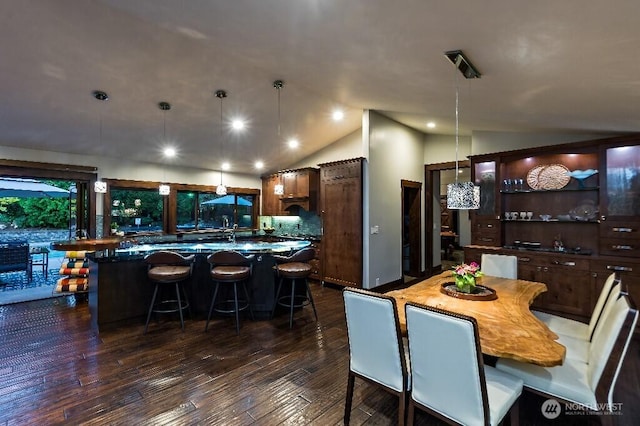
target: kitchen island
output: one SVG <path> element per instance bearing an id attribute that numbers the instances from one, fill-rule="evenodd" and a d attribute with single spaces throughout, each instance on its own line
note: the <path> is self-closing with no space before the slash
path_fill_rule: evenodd
<path id="1" fill-rule="evenodd" d="M 256 319 L 269 319 L 274 304 L 276 285 L 273 268 L 275 264 L 274 254 L 287 255 L 310 245 L 309 241 L 288 241 L 268 242 L 241 239 L 235 242 L 218 241 L 168 242 L 157 243 L 147 242 L 139 244 L 123 242 L 122 247 L 109 252 L 108 254 L 97 252 L 93 255 L 89 254 L 89 306 L 94 326 L 99 330 L 103 330 L 131 323 L 142 324 L 147 313 L 154 288 L 147 279 L 147 267 L 143 259 L 147 254 L 160 250 L 174 251 L 186 255 L 195 254 L 195 259 L 192 276 L 185 284 L 191 308 L 191 313 L 194 318 L 206 318 L 214 287 L 209 275 L 210 267 L 206 256 L 218 250 L 235 250 L 247 255 L 253 255 L 253 275 L 247 286 L 251 299 L 251 305 Z"/>

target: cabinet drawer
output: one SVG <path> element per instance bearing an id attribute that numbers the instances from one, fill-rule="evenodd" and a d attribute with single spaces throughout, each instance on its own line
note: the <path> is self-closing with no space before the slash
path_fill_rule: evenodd
<path id="1" fill-rule="evenodd" d="M 635 239 L 611 238 L 600 238 L 599 251 L 601 255 L 607 255 L 629 257 L 640 257 L 640 236 Z"/>
<path id="2" fill-rule="evenodd" d="M 563 267 L 569 270 L 577 270 L 588 271 L 590 268 L 590 261 L 587 259 L 579 259 L 571 258 L 567 259 L 550 257 L 545 256 L 543 261 L 541 264 L 544 266 L 553 267 L 561 271 Z"/>
<path id="3" fill-rule="evenodd" d="M 472 244 L 477 245 L 494 246 L 498 247 L 501 245 L 500 238 L 498 233 L 475 233 L 472 237 Z"/>
<path id="4" fill-rule="evenodd" d="M 631 280 L 635 282 L 640 282 L 640 262 L 621 261 L 617 258 L 606 259 L 602 258 L 591 262 L 591 270 L 593 272 L 606 277 L 614 271 L 618 277 L 626 281 Z"/>
<path id="5" fill-rule="evenodd" d="M 626 240 L 631 239 L 636 241 L 640 240 L 640 223 L 634 222 L 631 223 L 627 222 L 607 222 L 609 221 L 600 223 L 600 238 Z"/>

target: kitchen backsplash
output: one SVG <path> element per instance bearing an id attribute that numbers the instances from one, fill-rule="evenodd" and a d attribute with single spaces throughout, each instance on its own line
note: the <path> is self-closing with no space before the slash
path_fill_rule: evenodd
<path id="1" fill-rule="evenodd" d="M 320 236 L 322 232 L 321 218 L 316 213 L 307 211 L 300 209 L 298 216 L 259 216 L 260 229 L 269 228 L 275 228 L 274 235 L 290 235 L 295 236 L 299 235 L 310 236 Z"/>

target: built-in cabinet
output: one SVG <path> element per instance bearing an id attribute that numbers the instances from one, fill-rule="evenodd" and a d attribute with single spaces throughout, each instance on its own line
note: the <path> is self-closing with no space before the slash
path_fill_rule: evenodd
<path id="1" fill-rule="evenodd" d="M 518 255 L 518 275 L 522 279 L 544 282 L 549 290 L 534 301 L 535 308 L 585 319 L 589 317 L 606 277 L 612 272 L 618 273 L 636 303 L 640 302 L 640 218 L 640 135 L 615 138 L 483 155 L 471 157 L 472 178 L 481 191 L 481 208 L 471 212 L 472 232 L 472 246 L 465 248 L 465 261 L 479 261 L 482 252 Z"/>
<path id="2" fill-rule="evenodd" d="M 320 164 L 320 206 L 323 230 L 322 245 L 322 261 L 323 279 L 326 282 L 345 286 L 362 287 L 363 252 L 362 243 L 362 205 L 363 187 L 362 176 L 363 160 L 359 158 L 350 160 Z"/>
<path id="3" fill-rule="evenodd" d="M 322 256 L 322 243 L 319 241 L 311 241 L 311 247 L 315 250 L 315 255 L 314 259 L 310 260 L 309 263 L 312 269 L 309 278 L 319 281 L 323 281 Z"/>
<path id="4" fill-rule="evenodd" d="M 313 212 L 317 211 L 319 186 L 319 169 L 311 168 L 282 171 L 262 178 L 262 215 L 275 216 L 298 215 L 298 208 Z M 276 186 L 282 185 L 282 193 L 276 193 Z"/>

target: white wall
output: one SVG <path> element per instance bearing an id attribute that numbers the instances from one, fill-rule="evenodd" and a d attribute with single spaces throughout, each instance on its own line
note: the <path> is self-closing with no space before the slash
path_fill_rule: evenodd
<path id="1" fill-rule="evenodd" d="M 447 135 L 429 134 L 425 136 L 424 164 L 432 164 L 455 161 L 456 157 L 456 152 L 455 135 Z M 471 153 L 471 137 L 465 136 L 459 136 L 458 151 L 458 161 L 466 160 Z"/>
<path id="2" fill-rule="evenodd" d="M 525 133 L 503 132 L 481 131 L 473 131 L 472 138 L 471 155 L 475 155 L 513 150 L 536 147 L 546 146 L 599 139 L 608 137 L 619 136 L 616 134 L 590 133 L 582 133 L 578 134 L 570 133 Z"/>
<path id="3" fill-rule="evenodd" d="M 195 168 L 178 167 L 172 166 L 168 163 L 164 165 L 129 161 L 125 158 L 119 159 L 67 153 L 61 153 L 0 146 L 0 159 L 41 162 L 63 164 L 74 164 L 98 168 L 98 179 L 120 179 L 146 181 L 162 181 L 168 183 L 183 183 L 205 185 L 217 185 L 220 181 L 220 172 Z M 223 181 L 226 186 L 257 189 L 261 189 L 261 180 L 259 176 L 246 175 L 223 172 Z M 102 197 L 98 194 L 96 204 L 97 214 L 102 215 Z"/>
<path id="4" fill-rule="evenodd" d="M 369 117 L 369 201 L 368 205 L 369 217 L 369 230 L 376 226 L 380 229 L 378 235 L 365 232 L 364 241 L 368 240 L 369 254 L 369 280 L 363 284 L 365 288 L 375 287 L 377 278 L 380 285 L 397 280 L 402 278 L 402 220 L 401 183 L 402 179 L 420 182 L 424 181 L 424 134 L 372 111 Z M 425 188 L 422 188 L 421 206 L 424 206 Z M 424 229 L 424 210 L 422 216 L 422 229 Z M 421 240 L 425 233 L 420 232 Z"/>
<path id="5" fill-rule="evenodd" d="M 363 139 L 362 128 L 361 128 L 338 140 L 326 147 L 298 162 L 286 167 L 286 168 L 291 169 L 310 167 L 315 167 L 319 164 L 330 162 L 339 161 L 353 158 L 366 157 L 363 148 Z"/>

